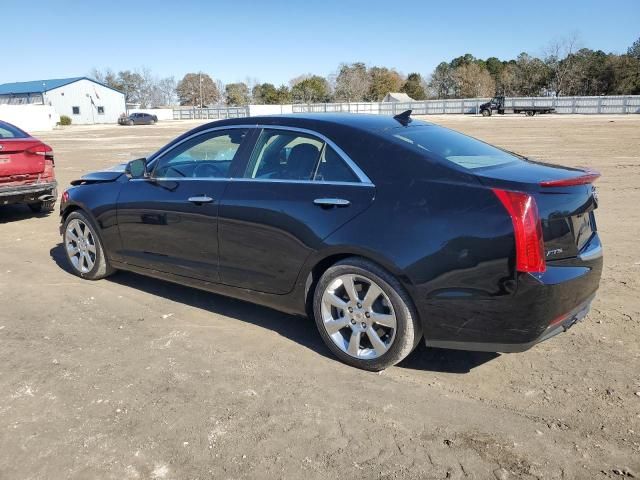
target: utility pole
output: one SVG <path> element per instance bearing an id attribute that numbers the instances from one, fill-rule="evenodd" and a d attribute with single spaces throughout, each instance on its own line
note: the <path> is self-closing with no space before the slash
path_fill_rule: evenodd
<path id="1" fill-rule="evenodd" d="M 203 103 L 202 84 L 202 74 L 200 71 L 199 76 L 200 95 L 200 108 L 203 108 Z"/>

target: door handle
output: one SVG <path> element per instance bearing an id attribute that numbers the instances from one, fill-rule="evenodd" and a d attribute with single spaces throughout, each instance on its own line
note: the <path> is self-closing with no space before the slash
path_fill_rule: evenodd
<path id="1" fill-rule="evenodd" d="M 345 199 L 335 198 L 319 198 L 314 200 L 314 204 L 320 206 L 324 208 L 335 207 L 346 207 L 350 205 L 350 201 Z"/>
<path id="2" fill-rule="evenodd" d="M 197 204 L 210 203 L 214 200 L 212 198 L 206 195 L 200 195 L 198 196 L 189 197 L 187 201 Z"/>

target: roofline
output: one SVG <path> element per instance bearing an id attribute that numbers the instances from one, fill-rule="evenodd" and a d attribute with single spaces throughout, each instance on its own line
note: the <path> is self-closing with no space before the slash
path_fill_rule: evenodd
<path id="1" fill-rule="evenodd" d="M 52 80 L 69 80 L 67 82 L 52 88 L 47 88 L 47 79 L 43 80 L 31 81 L 34 82 L 41 82 L 44 84 L 44 88 L 41 90 L 26 91 L 21 93 L 13 92 L 0 93 L 0 95 L 4 96 L 11 95 L 25 95 L 38 94 L 42 95 L 46 93 L 66 86 L 77 82 L 83 80 L 87 80 L 124 95 L 124 92 L 118 90 L 108 85 L 86 76 L 81 77 L 72 77 L 68 79 L 49 79 Z M 17 84 L 23 83 L 31 83 L 29 82 L 9 82 Z"/>
<path id="2" fill-rule="evenodd" d="M 50 89 L 46 89 L 41 93 L 45 93 L 77 82 L 83 80 L 87 80 L 102 86 L 109 89 L 113 90 L 120 94 L 124 95 L 124 92 L 116 89 L 104 83 L 98 81 L 92 78 L 85 76 L 81 77 L 78 77 L 71 81 L 62 85 Z M 38 91 L 33 93 L 39 93 Z"/>

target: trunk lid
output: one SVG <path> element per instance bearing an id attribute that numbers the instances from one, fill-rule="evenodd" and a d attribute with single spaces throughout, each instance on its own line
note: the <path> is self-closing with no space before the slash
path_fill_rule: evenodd
<path id="1" fill-rule="evenodd" d="M 474 171 L 479 181 L 489 187 L 528 193 L 535 199 L 542 226 L 545 261 L 552 261 L 576 257 L 589 242 L 597 230 L 594 211 L 597 207 L 597 189 L 592 183 L 598 175 L 587 170 L 553 165 L 525 160 Z"/>
<path id="2" fill-rule="evenodd" d="M 23 180 L 32 176 L 36 176 L 44 171 L 45 167 L 45 156 L 33 153 L 28 150 L 43 143 L 33 138 L 16 138 L 14 139 L 6 139 L 0 140 L 0 182 L 16 181 Z"/>

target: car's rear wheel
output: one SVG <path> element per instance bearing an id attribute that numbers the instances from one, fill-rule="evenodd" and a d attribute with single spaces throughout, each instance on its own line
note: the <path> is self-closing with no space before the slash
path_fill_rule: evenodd
<path id="1" fill-rule="evenodd" d="M 382 370 L 403 360 L 416 346 L 422 335 L 422 330 L 410 298 L 398 280 L 376 264 L 360 258 L 352 257 L 339 262 L 326 271 L 319 280 L 314 293 L 314 317 L 321 336 L 328 347 L 339 359 L 348 364 L 365 370 L 376 371 Z"/>
<path id="2" fill-rule="evenodd" d="M 93 280 L 97 280 L 106 277 L 115 271 L 109 264 L 104 254 L 100 239 L 93 224 L 85 213 L 78 211 L 73 211 L 66 219 L 64 225 L 63 241 L 67 260 L 74 274 L 83 278 Z"/>

